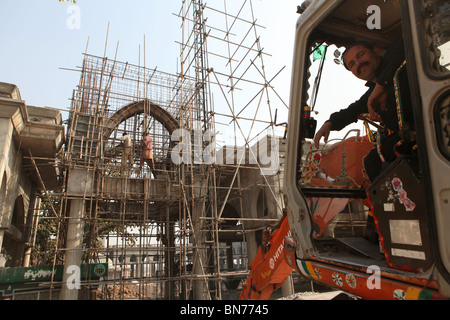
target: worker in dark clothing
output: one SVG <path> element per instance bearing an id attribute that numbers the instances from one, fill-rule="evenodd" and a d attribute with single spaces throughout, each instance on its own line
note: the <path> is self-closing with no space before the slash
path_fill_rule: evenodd
<path id="1" fill-rule="evenodd" d="M 331 131 L 338 131 L 350 124 L 357 121 L 361 115 L 370 114 L 372 120 L 380 121 L 384 127 L 383 138 L 379 147 L 370 151 L 364 160 L 364 166 L 369 179 L 373 182 L 385 166 L 397 158 L 395 150 L 402 136 L 399 130 L 397 107 L 393 80 L 397 71 L 405 59 L 403 40 L 398 40 L 383 55 L 381 50 L 365 43 L 356 43 L 348 47 L 342 57 L 345 67 L 360 79 L 367 81 L 366 85 L 369 89 L 359 100 L 351 104 L 347 108 L 334 113 L 330 117 L 317 132 L 314 141 L 317 148 L 322 137 L 326 143 Z M 408 82 L 405 77 L 406 67 L 402 75 L 403 81 L 401 81 L 403 89 L 402 93 L 403 105 L 402 115 L 411 128 L 413 123 Z M 410 147 L 406 140 L 401 148 L 405 149 Z"/>

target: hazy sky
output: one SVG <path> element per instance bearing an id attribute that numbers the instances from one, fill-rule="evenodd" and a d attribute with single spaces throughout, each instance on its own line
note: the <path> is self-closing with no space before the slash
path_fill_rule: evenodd
<path id="1" fill-rule="evenodd" d="M 139 61 L 139 49 L 141 45 L 141 60 L 143 55 L 144 35 L 146 52 L 146 66 L 170 73 L 176 73 L 179 54 L 179 46 L 176 41 L 181 42 L 181 19 L 175 16 L 181 9 L 181 0 L 131 0 L 125 1 L 109 0 L 78 0 L 76 7 L 79 12 L 79 21 L 73 20 L 75 11 L 69 11 L 70 4 L 61 3 L 57 0 L 0 0 L 0 37 L 2 45 L 0 52 L 0 81 L 15 84 L 19 87 L 23 99 L 28 105 L 45 106 L 62 109 L 69 109 L 72 93 L 79 81 L 79 72 L 61 70 L 61 68 L 75 69 L 81 65 L 89 38 L 88 53 L 104 57 L 108 22 L 110 26 L 106 56 L 113 59 L 119 42 L 117 59 L 137 65 Z M 296 9 L 302 0 L 252 0 L 258 23 L 266 27 L 261 33 L 261 41 L 265 51 L 272 56 L 265 60 L 269 79 L 282 68 L 286 67 L 274 83 L 277 91 L 285 102 L 289 102 L 290 83 L 295 27 L 298 17 Z M 329 60 L 325 67 L 334 73 L 335 67 L 339 75 L 322 80 L 321 97 L 317 102 L 317 110 L 321 111 L 319 125 L 326 119 L 332 111 L 346 107 L 348 101 L 352 102 L 362 94 L 361 88 L 344 95 L 339 85 L 351 86 L 350 81 L 354 81 L 353 77 Z M 223 7 L 224 0 L 205 1 L 211 7 Z M 287 110 L 280 110 L 279 121 L 287 121 Z M 243 3 L 237 0 L 228 0 L 229 13 L 233 12 L 232 4 Z M 208 21 L 208 25 L 215 25 L 214 21 Z M 75 23 L 78 28 L 72 28 Z"/>

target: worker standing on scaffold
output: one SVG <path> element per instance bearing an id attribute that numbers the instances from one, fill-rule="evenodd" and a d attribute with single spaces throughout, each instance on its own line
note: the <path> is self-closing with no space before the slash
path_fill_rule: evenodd
<path id="1" fill-rule="evenodd" d="M 143 147 L 143 150 L 140 162 L 140 167 L 142 168 L 144 164 L 144 162 L 146 162 L 150 168 L 153 173 L 154 169 L 154 163 L 152 149 L 152 138 L 147 134 L 149 133 L 144 133 L 143 139 L 141 143 Z"/>
<path id="2" fill-rule="evenodd" d="M 132 143 L 131 139 L 127 133 L 128 132 L 124 132 L 122 137 L 118 139 L 122 141 L 123 141 L 123 149 L 121 167 L 122 167 L 121 171 L 121 175 L 125 174 L 124 173 L 124 169 L 126 166 L 128 160 L 130 163 L 130 165 L 133 165 L 134 161 L 132 147 Z"/>

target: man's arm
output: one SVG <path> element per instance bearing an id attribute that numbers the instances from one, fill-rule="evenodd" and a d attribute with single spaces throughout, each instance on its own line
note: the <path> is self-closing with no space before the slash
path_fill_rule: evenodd
<path id="1" fill-rule="evenodd" d="M 359 115 L 368 112 L 367 107 L 367 100 L 369 96 L 373 89 L 369 89 L 359 100 L 349 105 L 347 108 L 334 113 L 331 115 L 328 121 L 326 121 L 316 134 L 314 140 L 316 148 L 320 147 L 319 146 L 319 142 L 323 136 L 325 143 L 327 142 L 329 137 L 330 131 L 338 131 L 344 128 L 348 125 L 352 123 L 357 122 Z"/>
<path id="2" fill-rule="evenodd" d="M 349 105 L 347 108 L 334 113 L 330 116 L 329 120 L 332 124 L 331 130 L 336 131 L 340 131 L 348 125 L 352 123 L 357 122 L 359 115 L 368 112 L 367 105 L 368 98 L 373 90 L 369 89 L 359 100 Z"/>
<path id="3" fill-rule="evenodd" d="M 386 107 L 387 92 L 387 88 L 393 85 L 393 78 L 400 65 L 402 64 L 405 58 L 403 38 L 393 44 L 388 50 L 383 60 L 382 70 L 381 71 L 377 78 L 377 82 L 375 88 L 373 92 L 368 99 L 368 108 L 369 112 L 372 116 L 376 116 L 377 112 L 376 111 L 378 108 L 384 111 Z"/>
<path id="4" fill-rule="evenodd" d="M 314 140 L 316 148 L 320 147 L 319 146 L 319 142 L 323 136 L 325 143 L 327 142 L 329 137 L 330 131 L 338 131 L 344 128 L 348 125 L 352 123 L 357 122 L 359 115 L 363 114 L 368 112 L 367 105 L 368 99 L 373 89 L 371 88 L 357 101 L 351 104 L 346 108 L 332 114 L 331 115 L 328 121 L 326 121 L 316 134 Z"/>
<path id="5" fill-rule="evenodd" d="M 314 138 L 315 146 L 317 148 L 319 148 L 319 144 L 322 137 L 324 138 L 324 142 L 327 143 L 330 132 L 331 130 L 332 124 L 329 120 L 325 122 L 316 134 Z"/>

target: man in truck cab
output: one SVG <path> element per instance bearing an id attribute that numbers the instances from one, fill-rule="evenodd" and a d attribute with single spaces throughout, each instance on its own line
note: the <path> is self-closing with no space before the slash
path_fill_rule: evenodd
<path id="1" fill-rule="evenodd" d="M 357 121 L 363 114 L 369 114 L 372 120 L 380 121 L 385 128 L 382 133 L 381 145 L 371 150 L 364 159 L 365 170 L 372 183 L 386 165 L 395 160 L 396 156 L 395 149 L 399 141 L 409 139 L 402 139 L 404 133 L 399 131 L 399 123 L 393 78 L 405 59 L 403 40 L 401 39 L 394 43 L 385 51 L 363 42 L 354 43 L 348 47 L 342 56 L 344 66 L 358 78 L 366 81 L 367 91 L 359 100 L 351 104 L 347 108 L 334 113 L 330 117 L 316 133 L 314 140 L 317 149 L 322 136 L 327 143 L 330 131 L 338 131 L 350 124 Z M 413 123 L 411 105 L 407 79 L 403 71 L 402 89 L 402 104 L 402 111 L 404 119 L 410 129 Z M 411 145 L 410 141 L 405 141 L 403 149 L 410 149 Z"/>

